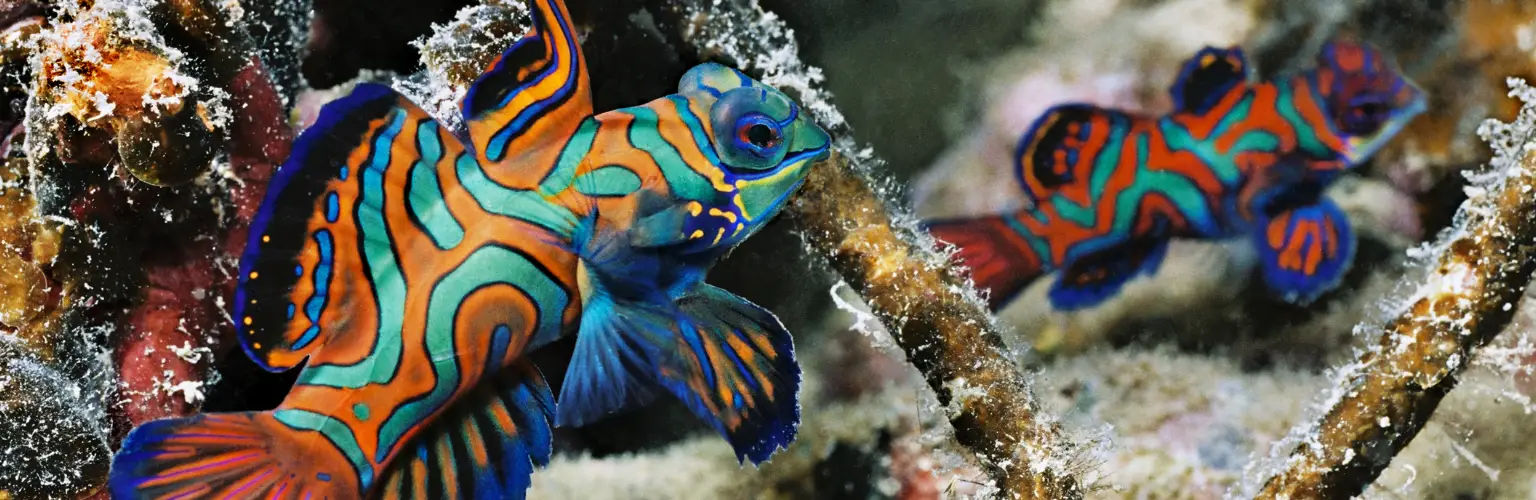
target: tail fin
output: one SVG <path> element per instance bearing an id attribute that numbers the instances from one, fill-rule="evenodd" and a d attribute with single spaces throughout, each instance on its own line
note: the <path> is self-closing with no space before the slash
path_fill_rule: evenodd
<path id="1" fill-rule="evenodd" d="M 347 462 L 327 446 L 307 447 L 299 440 L 285 438 L 294 432 L 274 418 L 271 412 L 205 414 L 179 419 L 156 420 L 139 426 L 130 433 L 113 459 L 108 485 L 111 498 L 119 499 L 181 499 L 185 498 L 256 499 L 344 498 L 357 495 L 356 473 Z"/>
<path id="2" fill-rule="evenodd" d="M 375 470 L 360 453 L 350 462 L 339 449 L 358 450 L 355 435 L 339 421 L 307 422 L 305 426 L 339 426 L 312 433 L 289 427 L 287 418 L 272 412 L 209 414 L 147 422 L 131 432 L 114 458 L 108 482 L 112 499 L 262 499 L 359 498 L 377 483 L 382 497 L 447 499 L 524 498 L 534 467 L 546 465 L 552 456 L 551 423 L 555 402 L 544 377 L 526 359 L 505 368 L 461 399 L 414 442 L 414 448 L 400 455 L 373 481 Z"/>
<path id="3" fill-rule="evenodd" d="M 988 216 L 977 218 L 927 221 L 924 225 L 935 238 L 957 247 L 959 264 L 969 268 L 976 288 L 989 292 L 989 307 L 994 311 L 999 310 L 1046 270 L 1039 251 L 1032 247 L 1027 237 L 1008 223 L 1004 216 Z"/>

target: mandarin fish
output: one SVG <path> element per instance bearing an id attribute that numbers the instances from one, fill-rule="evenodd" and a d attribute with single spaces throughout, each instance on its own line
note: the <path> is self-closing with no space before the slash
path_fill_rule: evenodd
<path id="1" fill-rule="evenodd" d="M 113 461 L 108 488 L 118 498 L 523 498 L 534 468 L 551 460 L 551 423 L 578 426 L 668 391 L 727 439 L 741 458 L 758 464 L 795 439 L 800 375 L 789 334 L 772 313 L 702 280 L 712 263 L 772 219 L 814 164 L 827 157 L 830 138 L 785 95 L 728 67 L 706 63 L 683 74 L 677 93 L 639 106 L 594 115 L 584 58 L 565 4 L 559 0 L 535 0 L 532 28 L 480 76 L 461 102 L 466 132 L 457 135 L 388 86 L 364 83 L 323 108 L 272 181 L 242 258 L 234 312 L 238 337 L 247 355 L 266 370 L 283 371 L 304 364 L 293 388 L 275 411 L 207 414 L 148 422 L 130 432 Z M 574 332 L 578 345 L 558 401 L 526 353 Z"/>
<path id="2" fill-rule="evenodd" d="M 1163 116 L 1144 116 L 1078 103 L 1060 105 L 1047 110 L 1018 141 L 1013 168 L 1028 205 L 1011 213 L 925 222 L 932 235 L 955 246 L 960 263 L 970 269 L 977 288 L 988 291 L 989 306 L 1002 309 L 1038 276 L 1058 272 L 1046 295 L 1054 309 L 1069 311 L 1092 307 L 1115 295 L 1132 277 L 1156 272 L 1171 238 L 1222 239 L 1247 236 L 1257 249 L 1263 283 L 1274 296 L 1303 305 L 1336 286 L 1352 262 L 1356 239 L 1344 211 L 1322 192 L 1339 174 L 1367 160 L 1426 106 L 1423 93 L 1374 47 L 1342 36 L 1324 45 L 1313 68 L 1272 82 L 1250 82 L 1249 63 L 1241 48 L 1204 47 L 1185 63 L 1170 90 L 1175 110 Z"/>

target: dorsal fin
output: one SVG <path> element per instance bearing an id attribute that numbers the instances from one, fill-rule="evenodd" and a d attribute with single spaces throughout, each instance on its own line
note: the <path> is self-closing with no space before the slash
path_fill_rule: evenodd
<path id="1" fill-rule="evenodd" d="M 322 345 L 331 344 L 331 356 L 364 356 L 381 332 L 399 332 L 398 318 L 404 303 L 406 278 L 437 264 L 431 257 L 475 238 L 469 232 L 486 228 L 486 220 L 522 222 L 560 236 L 576 224 L 575 216 L 533 191 L 508 189 L 493 182 L 462 144 L 426 112 L 387 86 L 360 83 L 349 96 L 324 106 L 316 123 L 295 142 L 294 151 L 278 171 L 251 226 L 250 240 L 242 257 L 234 310 L 238 337 L 252 359 L 268 370 L 279 371 L 294 367 Z M 357 350 L 336 347 L 332 342 L 349 334 Z M 485 213 L 506 216 L 491 219 Z"/>
<path id="2" fill-rule="evenodd" d="M 1228 93 L 1247 84 L 1250 66 L 1243 50 L 1239 47 L 1220 48 L 1208 46 L 1202 49 L 1184 63 L 1178 77 L 1170 90 L 1176 112 L 1182 111 L 1199 115 L 1207 113 Z"/>
<path id="3" fill-rule="evenodd" d="M 593 114 L 587 67 L 567 8 L 562 0 L 532 0 L 533 26 L 529 33 L 499 56 L 471 87 L 462 102 L 462 110 L 474 150 L 479 153 L 495 178 L 510 186 L 523 187 L 537 182 L 556 165 L 554 159 L 566 141 L 575 134 L 582 121 Z M 490 168 L 499 164 L 517 165 L 515 169 Z M 518 162 L 507 161 L 515 152 Z"/>
<path id="4" fill-rule="evenodd" d="M 1076 189 L 1071 197 L 1080 201 L 1091 196 L 1085 190 L 1089 188 L 1095 171 L 1100 168 L 1113 169 L 1118 163 L 1123 141 L 1132 123 L 1132 118 L 1121 112 L 1081 103 L 1073 103 L 1052 107 L 1042 114 L 1021 138 L 1015 149 L 1015 175 L 1027 197 L 1033 202 L 1038 202 L 1060 191 Z"/>
<path id="5" fill-rule="evenodd" d="M 376 261 L 371 268 L 368 255 L 386 253 L 395 245 L 405 249 L 455 244 L 465 235 L 462 223 L 444 208 L 438 170 L 464 155 L 464 147 L 424 111 L 388 87 L 369 83 L 358 85 L 350 95 L 323 106 L 318 121 L 297 138 L 293 152 L 277 172 L 252 223 L 249 242 L 242 257 L 234 308 L 238 338 L 252 359 L 268 370 L 279 371 L 291 368 L 343 330 L 366 331 L 378 312 L 378 295 L 404 285 L 397 275 L 382 273 Z M 423 231 L 416 237 L 390 236 L 385 229 L 388 214 L 397 204 Z M 385 204 L 384 197 L 405 185 L 415 178 L 408 200 Z"/>

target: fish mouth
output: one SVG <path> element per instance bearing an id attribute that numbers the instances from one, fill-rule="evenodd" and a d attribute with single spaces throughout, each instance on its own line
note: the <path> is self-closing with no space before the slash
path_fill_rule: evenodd
<path id="1" fill-rule="evenodd" d="M 1401 132 L 1415 117 L 1423 113 L 1428 108 L 1423 98 L 1413 101 L 1400 111 L 1397 117 L 1391 119 L 1378 131 L 1368 136 L 1352 138 L 1348 141 L 1349 148 L 1344 157 L 1353 165 L 1357 165 L 1369 159 Z"/>

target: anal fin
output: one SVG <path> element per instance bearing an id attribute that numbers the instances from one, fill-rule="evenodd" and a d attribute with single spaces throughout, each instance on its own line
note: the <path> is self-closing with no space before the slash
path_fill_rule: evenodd
<path id="1" fill-rule="evenodd" d="M 1118 293 L 1128 281 L 1143 273 L 1149 275 L 1155 272 L 1165 257 L 1169 243 L 1166 238 L 1150 237 L 1138 237 L 1079 257 L 1067 263 L 1060 272 L 1056 281 L 1048 291 L 1049 300 L 1056 309 L 1066 311 L 1078 310 L 1098 305 Z"/>
<path id="2" fill-rule="evenodd" d="M 385 498 L 416 499 L 521 499 L 526 497 L 534 467 L 548 465 L 552 451 L 551 419 L 555 404 L 546 381 L 533 364 L 525 360 L 506 367 L 460 400 L 387 468 L 382 477 L 379 494 Z"/>
<path id="3" fill-rule="evenodd" d="M 1258 252 L 1263 280 L 1270 291 L 1290 302 L 1305 304 L 1312 301 L 1338 284 L 1352 263 L 1357 241 L 1347 216 L 1337 204 L 1328 198 L 1319 196 L 1315 202 L 1284 209 L 1275 214 L 1261 217 L 1253 236 Z"/>

